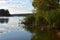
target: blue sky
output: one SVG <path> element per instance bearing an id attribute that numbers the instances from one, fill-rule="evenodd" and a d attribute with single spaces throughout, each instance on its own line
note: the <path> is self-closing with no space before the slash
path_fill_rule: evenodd
<path id="1" fill-rule="evenodd" d="M 34 8 L 33 8 L 31 0 L 0 0 L 0 9 L 8 9 L 12 15 L 13 14 L 24 13 L 31 13 Z"/>

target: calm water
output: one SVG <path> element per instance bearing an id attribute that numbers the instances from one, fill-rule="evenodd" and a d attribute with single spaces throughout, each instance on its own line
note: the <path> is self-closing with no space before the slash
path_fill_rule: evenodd
<path id="1" fill-rule="evenodd" d="M 23 27 L 25 25 L 21 24 L 21 21 L 25 18 L 23 17 L 0 17 L 0 19 L 3 18 L 8 19 L 8 21 L 7 19 L 8 23 L 5 22 L 1 23 L 0 21 L 0 40 L 31 40 L 32 34 L 33 33 L 29 33 L 31 32 L 25 30 Z"/>
<path id="2" fill-rule="evenodd" d="M 15 16 L 17 17 L 0 17 L 0 40 L 60 40 L 60 36 L 57 36 L 56 33 L 47 31 L 42 31 L 39 29 L 31 27 L 30 27 L 25 26 L 24 28 L 24 24 L 21 24 L 21 23 L 25 17 L 19 17 Z M 60 32 L 59 31 L 59 33 L 60 33 Z"/>

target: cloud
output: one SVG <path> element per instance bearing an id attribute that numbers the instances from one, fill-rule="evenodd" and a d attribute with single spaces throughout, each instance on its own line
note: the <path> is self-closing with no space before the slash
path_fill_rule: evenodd
<path id="1" fill-rule="evenodd" d="M 0 9 L 3 9 L 1 8 L 5 9 L 9 9 L 9 10 L 11 14 L 18 13 L 29 13 L 33 11 L 31 11 L 33 8 L 31 2 L 28 0 L 4 0 L 0 1 Z"/>
<path id="2" fill-rule="evenodd" d="M 1 1 L 7 1 L 5 0 L 0 0 Z"/>

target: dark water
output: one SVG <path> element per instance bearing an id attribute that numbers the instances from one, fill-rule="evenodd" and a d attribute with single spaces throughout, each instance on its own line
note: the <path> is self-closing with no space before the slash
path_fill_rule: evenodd
<path id="1" fill-rule="evenodd" d="M 25 18 L 23 17 L 0 17 L 0 20 L 3 19 L 4 19 L 4 20 L 2 20 L 2 22 L 0 22 L 0 40 L 31 40 L 32 34 L 32 32 L 31 34 L 28 30 L 27 32 L 23 27 L 25 25 L 21 24 L 21 21 Z M 5 19 L 6 19 L 8 19 L 6 22 Z"/>

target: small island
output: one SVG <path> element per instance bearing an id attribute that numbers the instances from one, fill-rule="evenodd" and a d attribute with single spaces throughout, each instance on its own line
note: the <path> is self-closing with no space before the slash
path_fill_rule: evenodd
<path id="1" fill-rule="evenodd" d="M 0 16 L 11 16 L 8 10 L 2 9 L 0 9 Z"/>

